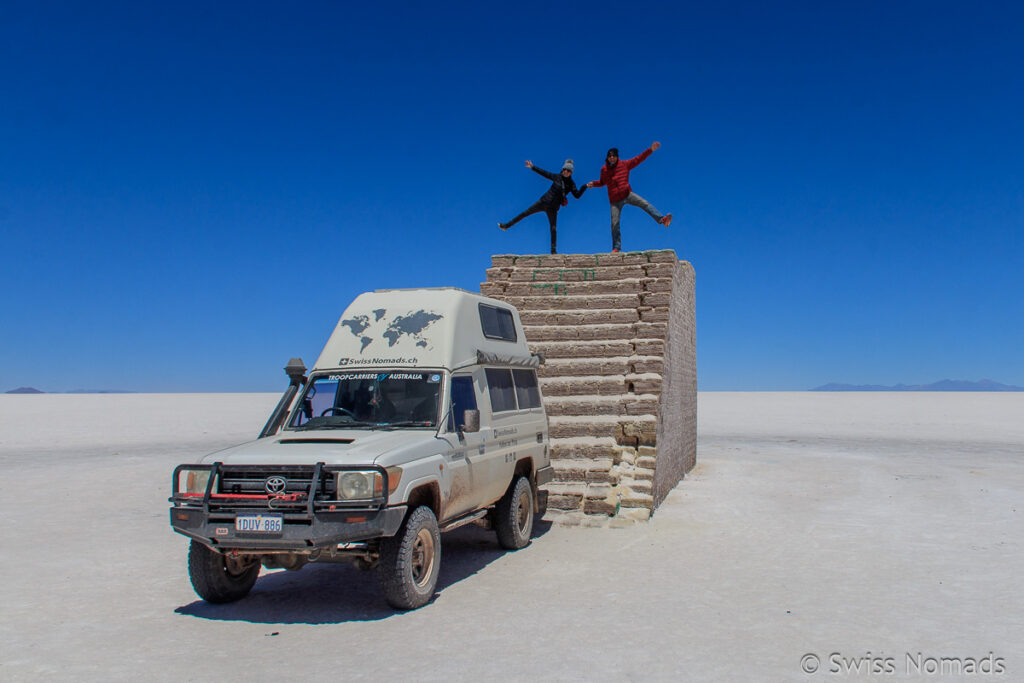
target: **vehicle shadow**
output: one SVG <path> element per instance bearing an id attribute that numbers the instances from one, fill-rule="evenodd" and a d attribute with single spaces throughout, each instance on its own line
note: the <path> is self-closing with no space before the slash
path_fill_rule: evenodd
<path id="1" fill-rule="evenodd" d="M 239 602 L 217 605 L 198 600 L 174 609 L 177 614 L 212 620 L 275 624 L 333 624 L 356 621 L 372 621 L 401 616 L 404 612 L 391 608 L 385 601 L 379 587 L 378 573 L 374 571 L 361 571 L 348 564 L 313 563 L 296 572 L 277 570 L 261 575 L 251 593 Z M 441 596 L 446 588 L 471 577 L 508 552 L 498 545 L 494 532 L 470 525 L 442 535 L 442 563 L 436 592 L 426 609 Z M 534 524 L 533 542 L 547 533 L 552 523 L 538 519 Z M 530 552 L 529 546 L 517 552 Z"/>

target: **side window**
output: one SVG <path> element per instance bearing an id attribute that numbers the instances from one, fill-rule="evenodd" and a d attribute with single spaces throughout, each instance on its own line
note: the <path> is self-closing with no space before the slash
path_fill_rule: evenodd
<path id="1" fill-rule="evenodd" d="M 540 392 L 539 392 L 536 374 L 534 370 L 520 369 L 512 370 L 519 409 L 536 408 L 541 406 Z"/>
<path id="2" fill-rule="evenodd" d="M 484 304 L 479 304 L 479 311 L 483 335 L 487 338 L 515 342 L 517 338 L 513 315 L 510 310 Z"/>
<path id="3" fill-rule="evenodd" d="M 302 410 L 297 412 L 292 422 L 293 427 L 301 426 L 313 417 L 319 416 L 327 409 L 336 405 L 339 382 L 319 379 L 309 388 L 305 396 Z"/>
<path id="4" fill-rule="evenodd" d="M 452 376 L 451 385 L 451 409 L 448 422 L 448 431 L 454 431 L 465 423 L 464 414 L 466 410 L 477 410 L 477 402 L 472 379 L 470 375 Z"/>
<path id="5" fill-rule="evenodd" d="M 515 410 L 516 406 L 515 390 L 513 384 L 511 371 L 507 369 L 498 369 L 490 368 L 485 371 L 493 413 Z"/>

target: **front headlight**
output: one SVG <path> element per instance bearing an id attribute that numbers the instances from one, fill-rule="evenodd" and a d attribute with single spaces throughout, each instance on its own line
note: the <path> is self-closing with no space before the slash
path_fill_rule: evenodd
<path id="1" fill-rule="evenodd" d="M 348 471 L 337 473 L 337 495 L 340 500 L 355 500 L 370 499 L 382 496 L 383 478 L 379 472 Z"/>
<path id="2" fill-rule="evenodd" d="M 204 494 L 208 484 L 211 472 L 208 468 L 203 470 L 181 470 L 179 474 L 178 491 L 191 494 Z"/>

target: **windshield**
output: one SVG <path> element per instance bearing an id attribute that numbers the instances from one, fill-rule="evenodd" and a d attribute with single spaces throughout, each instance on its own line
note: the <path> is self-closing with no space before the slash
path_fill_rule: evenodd
<path id="1" fill-rule="evenodd" d="M 401 371 L 340 372 L 314 377 L 300 400 L 289 424 L 292 429 L 334 429 L 406 427 L 436 427 L 442 373 L 438 371 Z"/>

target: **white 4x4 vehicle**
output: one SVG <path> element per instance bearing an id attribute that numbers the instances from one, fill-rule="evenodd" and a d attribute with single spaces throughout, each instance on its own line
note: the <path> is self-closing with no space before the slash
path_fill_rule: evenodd
<path id="1" fill-rule="evenodd" d="M 514 550 L 529 544 L 535 515 L 543 515 L 547 496 L 537 487 L 551 480 L 547 421 L 535 369 L 542 360 L 528 351 L 517 310 L 507 304 L 459 289 L 382 290 L 361 295 L 347 308 L 308 377 L 300 359 L 293 359 L 286 368 L 291 383 L 257 440 L 208 455 L 198 464 L 179 465 L 173 473 L 170 521 L 174 530 L 191 538 L 188 563 L 190 579 L 198 595 L 209 602 L 231 602 L 247 595 L 262 567 L 298 569 L 308 562 L 344 561 L 365 569 L 379 568 L 383 593 L 391 605 L 402 610 L 420 607 L 433 597 L 441 560 L 440 533 L 471 522 L 495 529 L 500 545 Z"/>

